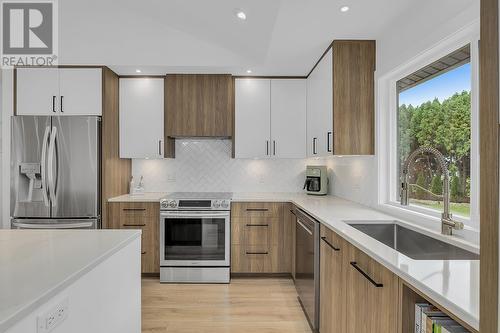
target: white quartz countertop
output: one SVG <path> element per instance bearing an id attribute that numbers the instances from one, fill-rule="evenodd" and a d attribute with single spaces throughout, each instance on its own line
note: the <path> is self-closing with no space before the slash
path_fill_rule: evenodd
<path id="1" fill-rule="evenodd" d="M 0 333 L 30 313 L 106 259 L 141 235 L 141 230 L 0 230 Z"/>
<path id="2" fill-rule="evenodd" d="M 347 224 L 350 222 L 363 221 L 395 221 L 411 229 L 430 236 L 462 247 L 470 251 L 479 253 L 478 246 L 452 236 L 444 236 L 433 230 L 400 219 L 366 206 L 333 196 L 312 196 L 301 193 L 282 193 L 233 193 L 232 202 L 291 202 L 304 211 L 382 264 L 408 283 L 454 314 L 475 329 L 479 331 L 479 260 L 414 260 L 381 243 Z M 123 196 L 109 201 L 115 201 L 126 200 Z"/>
<path id="3" fill-rule="evenodd" d="M 167 193 L 161 192 L 143 192 L 145 193 L 131 195 L 133 194 L 126 194 L 108 199 L 108 202 L 158 202 L 167 195 Z"/>

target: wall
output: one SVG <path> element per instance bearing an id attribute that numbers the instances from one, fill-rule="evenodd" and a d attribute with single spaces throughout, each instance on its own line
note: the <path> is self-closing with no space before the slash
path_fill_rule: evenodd
<path id="1" fill-rule="evenodd" d="M 159 160 L 133 160 L 132 167 L 132 172 L 137 182 L 141 174 L 144 176 L 145 187 L 147 191 L 201 191 L 205 192 L 214 191 L 225 191 L 240 192 L 244 191 L 261 192 L 297 192 L 303 187 L 305 170 L 308 160 L 304 159 L 271 160 L 261 159 L 231 159 L 231 140 L 191 139 L 177 139 L 176 144 L 176 158 Z M 311 159 L 310 163 L 317 162 Z"/>
<path id="2" fill-rule="evenodd" d="M 388 24 L 388 28 L 383 32 L 377 40 L 377 62 L 376 79 L 384 75 L 430 48 L 446 37 L 479 19 L 479 1 L 470 1 L 468 8 L 450 6 L 446 1 L 433 1 L 431 11 L 428 6 L 417 6 L 412 8 L 412 12 L 401 16 L 400 20 Z M 357 157 L 351 157 L 343 160 L 336 159 L 333 169 L 336 186 L 333 193 L 348 199 L 373 206 L 378 204 L 377 184 L 378 172 L 377 158 Z M 377 110 L 377 121 L 384 110 Z"/>

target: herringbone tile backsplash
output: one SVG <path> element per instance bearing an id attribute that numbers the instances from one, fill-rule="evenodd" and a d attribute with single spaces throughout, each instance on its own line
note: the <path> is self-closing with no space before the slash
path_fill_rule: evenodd
<path id="1" fill-rule="evenodd" d="M 176 143 L 176 159 L 144 160 L 133 160 L 132 171 L 135 178 L 144 175 L 145 191 L 152 192 L 195 191 L 200 192 L 222 191 L 239 192 L 300 192 L 303 186 L 306 164 L 330 164 L 332 159 L 317 160 L 313 159 L 279 159 L 275 160 L 269 159 L 231 159 L 231 140 L 195 139 L 178 139 Z"/>

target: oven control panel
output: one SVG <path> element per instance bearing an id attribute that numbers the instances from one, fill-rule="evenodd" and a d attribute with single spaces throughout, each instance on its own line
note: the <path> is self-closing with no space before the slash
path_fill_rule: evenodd
<path id="1" fill-rule="evenodd" d="M 160 202 L 160 208 L 163 210 L 230 210 L 231 201 L 226 199 L 211 200 L 207 199 L 200 200 L 190 199 L 162 199 Z"/>

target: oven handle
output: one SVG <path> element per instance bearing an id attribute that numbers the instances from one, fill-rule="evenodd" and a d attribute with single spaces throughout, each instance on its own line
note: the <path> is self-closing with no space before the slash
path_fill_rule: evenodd
<path id="1" fill-rule="evenodd" d="M 205 211 L 203 212 L 165 212 L 161 213 L 161 217 L 166 218 L 195 218 L 204 217 L 208 218 L 215 217 L 229 217 L 231 213 L 227 212 L 209 212 Z"/>

